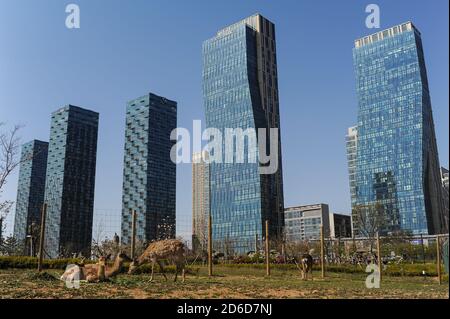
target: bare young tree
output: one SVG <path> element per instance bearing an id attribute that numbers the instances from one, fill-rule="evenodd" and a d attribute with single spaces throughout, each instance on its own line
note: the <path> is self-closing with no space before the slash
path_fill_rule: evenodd
<path id="1" fill-rule="evenodd" d="M 21 161 L 19 154 L 20 150 L 20 138 L 17 136 L 21 126 L 16 125 L 10 130 L 3 130 L 4 123 L 0 123 L 0 226 L 0 238 L 1 240 L 3 228 L 5 227 L 4 220 L 12 208 L 13 202 L 9 201 L 2 201 L 1 196 L 7 181 L 7 179 L 14 170 L 20 165 Z"/>
<path id="2" fill-rule="evenodd" d="M 0 202 L 0 243 L 2 242 L 3 238 L 3 234 L 6 228 L 6 223 L 4 222 L 6 218 L 12 207 L 13 203 L 14 202 L 8 201 L 3 201 L 5 202 Z"/>
<path id="3" fill-rule="evenodd" d="M 366 237 L 369 239 L 370 247 L 370 252 L 372 253 L 374 248 L 375 242 L 375 238 L 377 235 L 377 233 L 385 231 L 388 225 L 388 221 L 387 217 L 386 212 L 382 204 L 377 202 L 372 204 L 362 205 L 356 205 L 352 211 L 352 214 L 354 221 L 355 228 L 357 229 L 357 234 L 354 234 L 360 237 Z"/>
<path id="4" fill-rule="evenodd" d="M 383 205 L 380 203 L 376 203 L 372 204 L 364 205 L 359 205 L 355 206 L 352 213 L 355 224 L 358 230 L 358 235 L 363 237 L 374 238 L 378 232 L 383 231 L 387 224 L 387 217 Z"/>

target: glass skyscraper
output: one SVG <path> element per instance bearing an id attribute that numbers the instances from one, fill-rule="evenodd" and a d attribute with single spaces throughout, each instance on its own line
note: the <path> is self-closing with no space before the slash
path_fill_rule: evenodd
<path id="1" fill-rule="evenodd" d="M 177 102 L 150 93 L 127 103 L 126 112 L 125 147 L 123 179 L 122 218 L 122 243 L 126 245 L 131 243 L 132 227 L 132 211 L 135 210 L 137 214 L 136 231 L 137 240 L 147 243 L 152 241 L 175 237 L 176 207 L 176 164 L 171 160 L 170 153 L 176 142 L 170 139 L 171 131 L 177 128 Z"/>
<path id="2" fill-rule="evenodd" d="M 27 143 L 22 146 L 17 196 L 14 229 L 14 238 L 27 247 L 26 252 L 28 255 L 30 242 L 26 241 L 26 236 L 34 233 L 31 228 L 39 229 L 40 223 L 41 211 L 44 201 L 45 183 L 48 149 L 48 142 L 34 140 Z"/>
<path id="3" fill-rule="evenodd" d="M 96 161 L 98 130 L 99 114 L 70 104 L 52 113 L 51 126 L 47 165 L 45 193 L 45 201 L 48 205 L 46 223 L 45 246 L 45 253 L 52 258 L 60 256 L 70 256 L 74 254 L 80 254 L 90 258 L 91 251 L 93 212 L 96 166 Z"/>
<path id="4" fill-rule="evenodd" d="M 241 129 L 280 128 L 275 25 L 260 15 L 256 14 L 221 30 L 212 38 L 203 43 L 203 94 L 207 128 L 218 128 L 225 137 L 224 128 Z M 264 223 L 269 220 L 269 234 L 271 238 L 280 237 L 284 226 L 284 209 L 280 133 L 278 143 L 278 171 L 273 175 L 259 175 L 259 164 L 247 160 L 243 163 L 211 163 L 211 208 L 213 223 L 213 242 L 228 242 L 237 250 L 242 252 L 254 249 L 255 238 L 263 238 L 265 234 Z M 252 151 L 259 160 L 261 154 L 257 151 L 249 150 L 249 143 L 244 148 L 245 158 Z"/>
<path id="5" fill-rule="evenodd" d="M 408 22 L 357 40 L 353 52 L 358 102 L 357 153 L 356 176 L 356 201 L 353 206 L 364 209 L 376 205 L 382 208 L 383 214 L 388 218 L 382 229 L 382 233 L 390 233 L 398 231 L 408 231 L 414 234 L 435 234 L 441 231 L 443 223 L 443 205 L 439 171 L 439 163 L 426 69 L 420 31 L 410 22 Z"/>

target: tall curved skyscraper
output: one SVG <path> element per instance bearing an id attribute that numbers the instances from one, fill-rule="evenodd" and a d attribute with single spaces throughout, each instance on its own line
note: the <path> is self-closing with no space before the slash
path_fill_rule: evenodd
<path id="1" fill-rule="evenodd" d="M 443 226 L 443 204 L 439 168 L 439 162 L 425 61 L 420 32 L 410 21 L 357 40 L 353 51 L 359 109 L 358 108 L 356 182 L 356 200 L 353 207 L 374 215 L 381 211 L 386 218 L 381 228 L 382 232 L 387 234 L 400 231 L 406 231 L 415 234 L 430 234 L 441 233 Z M 362 225 L 355 225 L 363 236 L 364 232 Z"/>
<path id="2" fill-rule="evenodd" d="M 263 129 L 280 128 L 275 25 L 260 15 L 256 14 L 221 30 L 212 38 L 203 43 L 203 94 L 207 128 L 217 128 L 225 137 L 225 129 Z M 247 160 L 243 163 L 211 163 L 211 211 L 213 223 L 212 233 L 215 244 L 225 245 L 224 249 L 243 251 L 254 250 L 257 240 L 265 236 L 265 221 L 269 220 L 269 234 L 271 238 L 281 237 L 284 224 L 284 207 L 280 134 L 278 134 L 278 149 L 273 151 L 277 153 L 276 159 L 278 168 L 274 174 L 260 174 L 260 164 Z M 244 145 L 245 160 L 254 155 L 260 160 L 262 154 L 257 149 L 253 155 L 249 140 Z"/>

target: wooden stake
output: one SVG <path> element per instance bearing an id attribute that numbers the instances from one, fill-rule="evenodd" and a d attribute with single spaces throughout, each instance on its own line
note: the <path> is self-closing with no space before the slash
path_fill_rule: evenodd
<path id="1" fill-rule="evenodd" d="M 442 283 L 441 267 L 441 263 L 440 250 L 441 252 L 440 245 L 440 238 L 438 234 L 436 237 L 437 262 L 437 268 L 438 282 L 440 286 Z"/>
<path id="2" fill-rule="evenodd" d="M 353 231 L 352 236 L 353 252 L 354 253 L 356 253 L 357 249 L 356 246 L 355 235 Z"/>
<path id="3" fill-rule="evenodd" d="M 378 231 L 377 234 L 376 238 L 377 242 L 377 251 L 378 265 L 379 269 L 380 283 L 382 279 L 382 269 L 383 265 L 382 264 L 381 247 L 380 237 Z"/>
<path id="4" fill-rule="evenodd" d="M 131 259 L 134 260 L 135 258 L 136 239 L 136 225 L 137 215 L 136 210 L 132 210 L 132 229 L 131 248 Z"/>
<path id="5" fill-rule="evenodd" d="M 212 237 L 212 213 L 211 182 L 211 173 L 212 169 L 211 162 L 208 166 L 208 192 L 209 212 L 208 233 L 208 273 L 209 277 L 213 277 L 213 263 L 212 252 L 213 248 Z"/>
<path id="6" fill-rule="evenodd" d="M 320 227 L 320 242 L 321 246 L 320 250 L 321 258 L 321 274 L 322 278 L 325 278 L 325 261 L 324 242 L 324 227 L 322 224 Z"/>
<path id="7" fill-rule="evenodd" d="M 32 257 L 34 257 L 33 244 L 34 246 L 33 237 L 33 222 L 31 222 L 30 227 L 30 255 Z"/>
<path id="8" fill-rule="evenodd" d="M 41 223 L 39 247 L 38 264 L 38 271 L 40 272 L 42 271 L 43 255 L 44 249 L 45 229 L 46 221 L 47 205 L 45 202 L 42 207 L 41 218 Z"/>
<path id="9" fill-rule="evenodd" d="M 210 277 L 213 276 L 212 256 L 212 217 L 210 212 L 209 216 L 208 229 L 208 274 Z"/>
<path id="10" fill-rule="evenodd" d="M 269 276 L 270 276 L 270 256 L 269 237 L 269 222 L 270 221 L 266 220 L 265 225 L 265 246 L 266 264 L 266 275 Z"/>
<path id="11" fill-rule="evenodd" d="M 421 239 L 421 245 L 422 257 L 422 261 L 424 265 L 426 263 L 425 258 L 425 252 L 424 243 L 423 234 L 420 235 Z"/>

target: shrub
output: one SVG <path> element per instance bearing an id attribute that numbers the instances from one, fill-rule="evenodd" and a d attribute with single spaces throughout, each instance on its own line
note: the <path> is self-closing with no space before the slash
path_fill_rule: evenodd
<path id="1" fill-rule="evenodd" d="M 405 263 L 401 264 L 390 264 L 383 271 L 384 274 L 391 276 L 437 276 L 436 264 L 431 263 L 421 264 L 410 264 Z M 37 269 L 38 259 L 34 257 L 0 256 L 0 269 L 8 269 L 12 268 L 23 269 Z M 236 269 L 242 268 L 249 269 L 257 269 L 262 270 L 266 267 L 264 263 L 254 263 L 252 258 L 246 256 L 234 259 L 232 264 L 221 264 L 221 266 Z M 326 265 L 326 272 L 354 274 L 365 274 L 365 267 L 345 264 L 339 265 Z M 68 264 L 75 264 L 80 259 L 54 259 L 43 261 L 43 269 L 55 269 L 64 270 Z M 272 269 L 282 271 L 298 271 L 296 264 L 274 264 L 275 260 L 271 264 Z M 136 269 L 136 274 L 151 273 L 151 264 L 145 264 Z M 186 268 L 186 273 L 195 275 L 199 273 L 200 267 L 197 263 Z M 175 273 L 175 265 L 169 265 L 164 267 L 167 273 Z M 312 269 L 320 272 L 320 265 L 315 264 Z M 157 264 L 154 271 L 161 272 Z M 95 261 L 86 260 L 85 263 L 95 263 Z M 448 275 L 445 275 L 443 280 L 448 280 Z M 126 270 L 128 265 L 124 265 Z"/>
<path id="2" fill-rule="evenodd" d="M 436 264 L 410 264 L 388 265 L 386 269 L 383 270 L 383 273 L 390 276 L 424 276 L 423 271 L 425 271 L 425 276 L 437 276 Z M 326 265 L 326 271 L 334 273 L 361 274 L 365 274 L 365 266 L 361 267 L 352 265 L 347 265 L 344 264 L 340 265 Z M 248 264 L 242 263 L 240 264 L 225 264 L 221 266 L 236 269 L 242 268 L 251 269 L 265 269 L 265 264 Z M 297 266 L 294 264 L 272 264 L 270 268 L 280 271 L 287 271 L 298 270 Z M 313 271 L 320 271 L 321 269 L 320 265 L 313 265 Z"/>
<path id="3" fill-rule="evenodd" d="M 37 268 L 38 263 L 38 259 L 34 257 L 27 257 L 7 256 L 5 257 L 0 257 L 0 269 L 16 268 L 21 269 L 30 269 Z M 44 269 L 59 269 L 64 270 L 68 264 L 73 264 L 80 261 L 79 259 L 52 259 L 50 260 L 43 260 L 43 265 L 42 265 Z M 92 261 L 87 261 L 86 259 L 86 263 L 94 262 Z"/>

